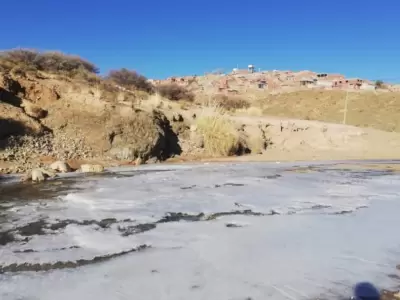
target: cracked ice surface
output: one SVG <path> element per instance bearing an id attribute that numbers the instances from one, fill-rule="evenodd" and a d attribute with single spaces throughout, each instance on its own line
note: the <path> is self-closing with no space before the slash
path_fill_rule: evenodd
<path id="1" fill-rule="evenodd" d="M 24 201 L 2 194 L 0 203 L 1 237 L 0 241 L 1 299 L 188 299 L 306 299 L 349 295 L 349 287 L 360 281 L 369 280 L 383 287 L 389 287 L 395 283 L 388 276 L 397 272 L 395 267 L 400 259 L 400 240 L 398 236 L 400 203 L 400 175 L 377 171 L 346 171 L 322 166 L 306 173 L 292 172 L 293 166 L 289 164 L 248 163 L 244 164 L 223 164 L 147 167 L 131 170 L 118 169 L 108 176 L 70 178 L 67 190 L 49 198 L 39 196 L 34 200 Z M 128 252 L 142 245 L 148 246 L 139 251 Z"/>

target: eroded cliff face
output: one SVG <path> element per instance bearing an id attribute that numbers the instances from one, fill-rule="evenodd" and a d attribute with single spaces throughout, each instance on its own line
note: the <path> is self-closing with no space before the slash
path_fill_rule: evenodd
<path id="1" fill-rule="evenodd" d="M 9 166 L 18 165 L 17 169 L 8 171 L 15 172 L 24 171 L 28 168 L 40 166 L 46 161 L 61 159 L 70 159 L 81 160 L 95 159 L 134 160 L 139 157 L 144 160 L 154 157 L 161 160 L 180 153 L 177 136 L 172 130 L 168 119 L 160 112 L 139 110 L 134 108 L 133 101 L 127 101 L 132 95 L 125 95 L 123 91 L 112 93 L 102 90 L 98 87 L 79 82 L 67 81 L 51 78 L 20 77 L 8 74 L 0 74 L 0 161 L 7 162 Z"/>

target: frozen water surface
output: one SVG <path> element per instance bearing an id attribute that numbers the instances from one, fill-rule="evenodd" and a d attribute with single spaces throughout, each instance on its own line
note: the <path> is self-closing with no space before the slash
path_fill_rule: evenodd
<path id="1" fill-rule="evenodd" d="M 45 183 L 29 197 L 22 192 L 29 186 L 4 189 L 0 198 L 0 263 L 0 299 L 97 299 L 174 299 L 240 300 L 251 299 L 308 299 L 349 296 L 351 287 L 358 282 L 367 280 L 386 288 L 395 287 L 396 264 L 400 263 L 400 240 L 398 232 L 400 225 L 400 174 L 381 171 L 348 171 L 337 169 L 331 165 L 315 167 L 308 172 L 294 172 L 295 165 L 286 164 L 247 163 L 146 167 L 135 169 L 118 169 L 106 176 L 80 177 L 66 177 L 58 181 Z"/>

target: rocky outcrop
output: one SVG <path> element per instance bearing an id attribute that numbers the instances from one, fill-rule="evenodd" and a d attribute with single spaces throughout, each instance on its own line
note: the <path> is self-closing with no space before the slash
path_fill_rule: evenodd
<path id="1" fill-rule="evenodd" d="M 0 162 L 6 162 L 8 170 L 21 172 L 49 165 L 48 161 L 56 161 L 79 160 L 83 161 L 94 160 L 103 162 L 112 159 L 134 162 L 138 164 L 144 163 L 148 160 L 161 161 L 181 153 L 177 135 L 171 127 L 171 124 L 164 114 L 158 111 L 149 112 L 138 110 L 132 107 L 129 113 L 121 114 L 120 103 L 102 100 L 98 93 L 84 93 L 84 99 L 79 98 L 77 89 L 78 83 L 63 81 L 53 78 L 34 78 L 0 74 Z M 189 128 L 181 121 L 183 116 L 177 115 L 174 125 L 182 127 L 182 133 Z M 67 169 L 58 165 L 55 170 L 65 173 Z M 91 99 L 100 101 L 103 105 L 92 105 Z M 44 164 L 43 158 L 49 159 Z"/>
<path id="2" fill-rule="evenodd" d="M 10 104 L 14 106 L 19 107 L 25 94 L 25 90 L 18 81 L 14 79 L 10 76 L 8 75 L 4 75 L 0 74 L 0 102 L 4 102 Z"/>
<path id="3" fill-rule="evenodd" d="M 176 154 L 180 154 L 181 152 L 176 134 L 172 130 L 169 121 L 162 113 L 155 111 L 149 113 L 142 111 L 137 111 L 132 117 L 122 120 L 120 118 L 111 120 L 108 127 L 109 131 L 109 136 L 111 147 L 108 153 L 113 159 L 128 160 L 134 160 L 139 157 L 145 160 L 151 157 L 156 157 L 161 160 L 165 159 Z"/>
<path id="4" fill-rule="evenodd" d="M 51 87 L 46 86 L 46 85 L 35 82 L 32 82 L 26 81 L 22 83 L 25 89 L 25 98 L 40 106 L 45 107 L 50 104 L 60 99 L 60 95 L 57 91 L 55 86 Z"/>
<path id="5" fill-rule="evenodd" d="M 25 114 L 23 110 L 10 104 L 0 102 L 0 140 L 4 139 L 12 135 L 22 135 L 26 134 L 37 135 L 44 132 L 44 128 L 41 123 Z"/>
<path id="6" fill-rule="evenodd" d="M 31 102 L 26 100 L 22 100 L 21 106 L 24 110 L 25 113 L 29 116 L 36 119 L 42 119 L 46 117 L 48 112 L 37 105 L 36 105 Z"/>

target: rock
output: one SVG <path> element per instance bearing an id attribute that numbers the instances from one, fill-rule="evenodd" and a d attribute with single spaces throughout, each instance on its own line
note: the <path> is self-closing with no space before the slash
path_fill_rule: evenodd
<path id="1" fill-rule="evenodd" d="M 174 154 L 180 154 L 181 151 L 176 133 L 172 130 L 171 125 L 167 118 L 161 112 L 154 111 L 150 114 L 146 112 L 140 111 L 128 118 L 115 117 L 111 119 L 107 125 L 111 146 L 108 153 L 113 158 L 123 160 L 134 160 L 141 156 L 144 160 L 154 156 L 161 160 L 171 157 Z"/>
<path id="2" fill-rule="evenodd" d="M 178 113 L 175 113 L 173 116 L 173 122 L 183 122 L 184 120 L 182 115 Z"/>
<path id="3" fill-rule="evenodd" d="M 96 164 L 83 164 L 82 166 L 81 164 L 80 171 L 83 173 L 100 173 L 104 172 L 104 167 L 102 165 Z"/>
<path id="4" fill-rule="evenodd" d="M 145 162 L 148 164 L 154 164 L 159 162 L 160 161 L 156 158 L 158 157 L 152 157 Z"/>
<path id="5" fill-rule="evenodd" d="M 47 170 L 40 168 L 36 168 L 29 172 L 24 175 L 21 180 L 24 181 L 30 181 L 30 180 L 34 182 L 42 182 L 46 180 L 46 179 L 50 177 L 52 178 L 56 177 L 56 175 L 53 171 Z"/>
<path id="6" fill-rule="evenodd" d="M 31 176 L 31 180 L 34 182 L 41 182 L 45 180 L 45 174 L 39 169 L 34 169 L 33 171 L 32 169 Z"/>
<path id="7" fill-rule="evenodd" d="M 113 158 L 120 160 L 134 160 L 137 156 L 137 154 L 134 149 L 133 149 L 129 147 L 114 147 L 116 148 L 112 148 L 109 152 L 109 155 Z"/>
<path id="8" fill-rule="evenodd" d="M 174 122 L 176 123 L 172 123 L 172 130 L 173 130 L 175 134 L 181 138 L 184 136 L 186 136 L 188 134 L 189 128 L 184 122 Z"/>
<path id="9" fill-rule="evenodd" d="M 144 161 L 142 158 L 138 157 L 135 161 L 135 165 L 138 165 L 136 166 L 141 165 L 145 162 Z"/>
<path id="10" fill-rule="evenodd" d="M 24 110 L 27 115 L 36 119 L 41 119 L 46 117 L 47 115 L 47 111 L 43 109 L 29 101 L 25 100 L 23 100 L 21 106 Z"/>
<path id="11" fill-rule="evenodd" d="M 190 134 L 190 140 L 194 147 L 199 148 L 203 148 L 204 146 L 204 136 L 200 133 L 196 131 L 191 131 Z"/>
<path id="12" fill-rule="evenodd" d="M 56 161 L 50 165 L 50 168 L 55 171 L 61 172 L 62 173 L 66 173 L 71 171 L 71 169 L 69 165 L 66 162 L 62 161 Z"/>

